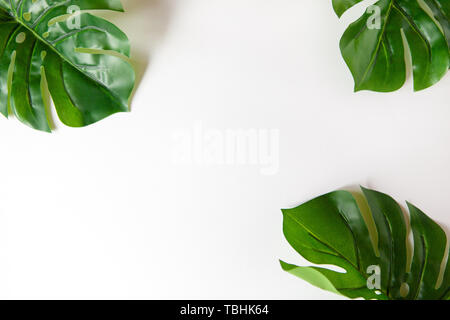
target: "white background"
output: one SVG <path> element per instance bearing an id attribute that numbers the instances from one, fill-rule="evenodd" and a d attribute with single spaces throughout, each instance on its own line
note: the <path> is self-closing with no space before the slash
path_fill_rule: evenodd
<path id="1" fill-rule="evenodd" d="M 129 0 L 124 2 L 127 13 L 107 14 L 111 20 L 125 30 L 132 42 L 134 63 L 141 81 L 132 102 L 132 113 L 118 114 L 87 128 L 73 129 L 57 124 L 58 130 L 52 134 L 36 132 L 13 119 L 0 119 L 1 150 L 0 156 L 0 298 L 160 298 L 187 298 L 318 299 L 337 298 L 281 271 L 277 259 L 300 264 L 305 263 L 283 239 L 280 208 L 294 206 L 321 194 L 340 188 L 354 188 L 359 184 L 388 193 L 401 202 L 409 200 L 443 225 L 450 225 L 450 134 L 449 75 L 437 85 L 423 92 L 413 93 L 410 79 L 402 90 L 392 94 L 353 93 L 353 80 L 339 53 L 338 42 L 348 23 L 361 13 L 363 6 L 358 6 L 339 20 L 332 10 L 331 1 L 279 0 Z M 280 130 L 279 174 L 264 177 L 255 166 L 179 166 L 171 161 L 173 130 L 193 128 L 199 121 L 206 127 L 218 130 L 259 128 Z"/>

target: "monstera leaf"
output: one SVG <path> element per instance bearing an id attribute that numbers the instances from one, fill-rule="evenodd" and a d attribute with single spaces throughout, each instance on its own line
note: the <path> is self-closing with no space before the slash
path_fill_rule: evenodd
<path id="1" fill-rule="evenodd" d="M 134 85 L 134 72 L 131 66 L 126 60 L 130 53 L 129 42 L 126 35 L 115 26 L 107 21 L 84 11 L 98 9 L 123 11 L 120 0 L 0 0 L 0 112 L 6 116 L 12 113 L 22 122 L 38 130 L 51 131 L 48 119 L 47 86 L 53 101 L 58 115 L 62 122 L 69 126 L 76 127 L 86 126 L 117 112 L 128 111 L 128 100 Z"/>
<path id="2" fill-rule="evenodd" d="M 340 42 L 340 48 L 345 61 L 352 72 L 355 82 L 355 91 L 368 90 L 383 92 L 395 91 L 403 86 L 406 76 L 405 51 L 409 50 L 411 57 L 415 91 L 430 87 L 441 79 L 446 73 L 450 65 L 450 0 L 380 0 L 370 7 L 362 17 L 348 27 Z M 340 16 L 350 8 L 363 0 L 333 0 L 333 6 L 336 13 Z"/>
<path id="3" fill-rule="evenodd" d="M 280 262 L 284 270 L 305 280 L 318 287 L 352 298 L 379 299 L 383 300 L 392 299 L 450 299 L 450 262 L 446 263 L 448 254 L 446 233 L 439 226 L 416 207 L 408 203 L 414 242 L 412 264 L 408 263 L 407 250 L 407 227 L 402 210 L 392 198 L 385 194 L 362 188 L 371 213 L 364 217 L 372 223 L 367 224 L 352 194 L 345 191 L 336 191 L 314 199 L 293 209 L 283 210 L 283 226 L 285 237 L 293 248 L 306 259 L 315 264 L 334 265 L 346 270 L 346 273 L 315 266 L 302 267 Z M 369 234 L 368 224 L 375 229 L 379 240 L 373 241 Z"/>

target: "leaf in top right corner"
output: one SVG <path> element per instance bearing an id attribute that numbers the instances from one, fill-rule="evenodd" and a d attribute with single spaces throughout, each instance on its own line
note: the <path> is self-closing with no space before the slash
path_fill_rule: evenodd
<path id="1" fill-rule="evenodd" d="M 407 56 L 411 56 L 412 69 L 415 91 L 423 90 L 433 85 L 443 78 L 450 66 L 450 0 L 381 0 L 368 7 L 363 16 L 349 26 L 342 37 L 340 44 L 341 53 L 353 76 L 355 83 L 355 91 L 366 90 L 381 92 L 389 92 L 397 90 L 404 85 L 406 78 L 406 67 Z M 333 7 L 339 17 L 350 8 L 363 0 L 333 0 Z"/>

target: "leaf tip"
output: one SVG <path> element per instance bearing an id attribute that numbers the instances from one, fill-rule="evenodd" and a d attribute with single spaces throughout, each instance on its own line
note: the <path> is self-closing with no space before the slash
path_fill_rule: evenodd
<path id="1" fill-rule="evenodd" d="M 289 271 L 290 269 L 290 267 L 291 265 L 287 263 L 280 259 L 277 261 L 279 261 L 280 267 L 281 267 L 283 271 Z"/>
<path id="2" fill-rule="evenodd" d="M 369 189 L 361 185 L 360 184 L 360 188 L 362 191 L 363 192 L 369 191 Z"/>
<path id="3" fill-rule="evenodd" d="M 335 13 L 338 18 L 341 18 L 344 13 L 345 12 L 339 12 L 335 10 Z"/>

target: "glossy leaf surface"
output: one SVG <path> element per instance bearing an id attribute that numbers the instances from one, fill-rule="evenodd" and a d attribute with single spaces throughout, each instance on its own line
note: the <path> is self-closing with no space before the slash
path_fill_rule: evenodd
<path id="1" fill-rule="evenodd" d="M 127 36 L 110 22 L 84 11 L 99 9 L 118 11 L 124 11 L 119 0 L 0 0 L 0 112 L 6 116 L 12 113 L 22 122 L 38 130 L 50 132 L 46 86 L 52 98 L 58 115 L 63 124 L 74 127 L 82 127 L 98 121 L 114 113 L 128 111 L 128 100 L 133 89 L 135 77 L 133 67 L 125 60 L 130 54 L 130 48 Z"/>
<path id="2" fill-rule="evenodd" d="M 371 239 L 368 226 L 355 199 L 350 192 L 337 191 L 319 197 L 292 209 L 283 210 L 283 229 L 286 239 L 295 250 L 306 259 L 315 264 L 336 265 L 347 272 L 340 272 L 316 266 L 303 267 L 290 264 L 281 261 L 281 265 L 284 270 L 303 279 L 320 288 L 352 298 L 379 299 L 450 299 L 450 263 L 446 263 L 447 252 L 446 251 L 447 239 L 444 230 L 417 208 L 408 203 L 411 220 L 411 228 L 414 239 L 414 252 L 411 268 L 407 262 L 407 227 L 402 210 L 396 202 L 386 194 L 363 188 L 363 193 L 371 213 L 367 219 L 372 222 L 378 236 L 377 244 Z M 378 276 L 378 282 L 374 280 L 374 275 Z M 442 264 L 446 267 L 441 271 Z"/>
<path id="3" fill-rule="evenodd" d="M 406 58 L 409 54 L 411 58 L 414 87 L 416 91 L 430 87 L 441 79 L 447 72 L 450 66 L 450 1 L 446 0 L 380 0 L 373 5 L 369 7 L 364 15 L 348 27 L 341 39 L 340 44 L 341 53 L 353 76 L 355 83 L 355 91 L 368 90 L 383 92 L 394 91 L 402 87 L 405 82 L 407 66 L 405 61 L 410 61 Z M 339 17 L 353 6 L 363 0 L 333 0 L 333 7 Z"/>

